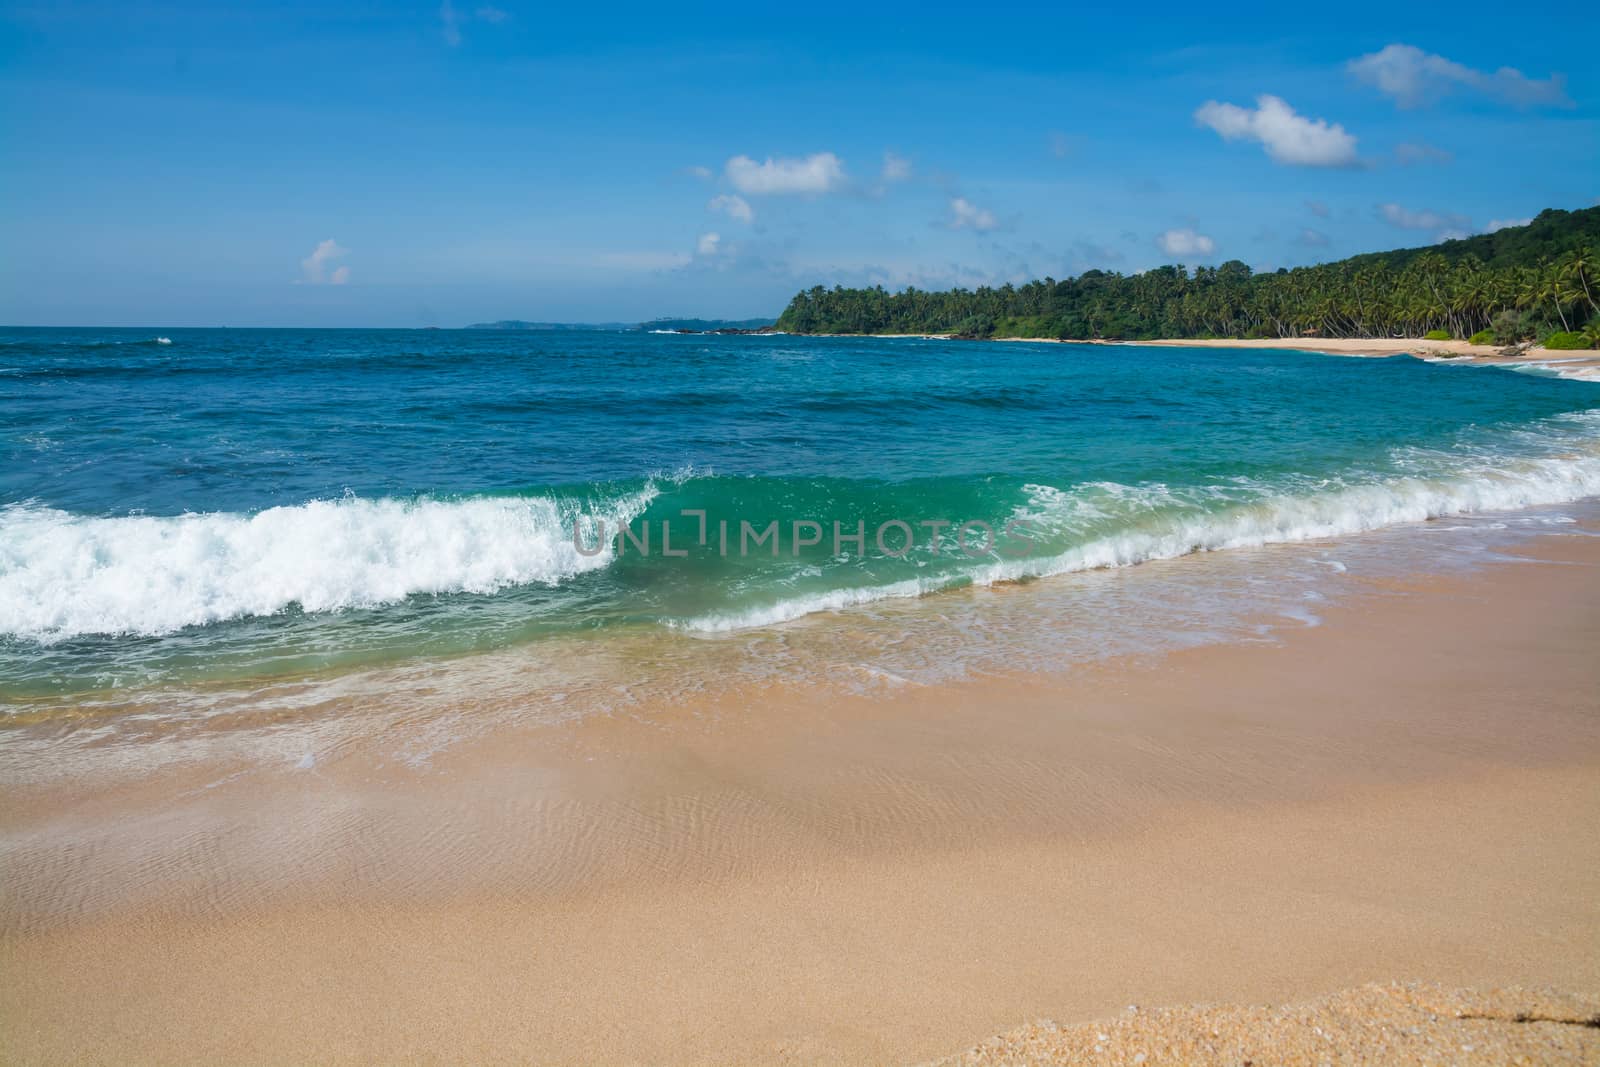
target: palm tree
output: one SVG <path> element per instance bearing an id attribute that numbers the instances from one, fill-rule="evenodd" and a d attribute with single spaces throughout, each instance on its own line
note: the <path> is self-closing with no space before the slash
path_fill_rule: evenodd
<path id="1" fill-rule="evenodd" d="M 1579 287 L 1586 302 L 1590 305 L 1591 311 L 1600 310 L 1590 289 L 1589 276 L 1595 268 L 1595 261 L 1593 253 L 1587 246 L 1581 246 L 1569 253 L 1560 266 L 1560 272 L 1563 279 L 1576 282 Z"/>
<path id="2" fill-rule="evenodd" d="M 1567 292 L 1561 281 L 1559 273 L 1546 261 L 1541 262 L 1542 269 L 1539 284 L 1539 299 L 1551 301 L 1561 322 L 1563 331 L 1570 329 L 1563 307 Z"/>

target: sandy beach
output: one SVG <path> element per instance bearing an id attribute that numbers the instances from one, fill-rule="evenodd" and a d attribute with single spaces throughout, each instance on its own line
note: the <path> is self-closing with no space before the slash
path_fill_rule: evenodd
<path id="1" fill-rule="evenodd" d="M 1434 358 L 1472 357 L 1482 359 L 1501 359 L 1498 346 L 1473 345 L 1461 340 L 1436 341 L 1423 338 L 1271 338 L 1258 339 L 1224 338 L 1197 339 L 1189 338 L 1167 338 L 1129 341 L 1117 340 L 1066 340 L 1048 337 L 993 337 L 994 341 L 1016 343 L 1085 344 L 1273 350 L 1291 350 L 1354 356 L 1386 356 L 1408 354 Z M 1600 359 L 1600 351 L 1549 352 L 1534 350 L 1542 356 L 1582 359 Z M 952 334 L 883 334 L 872 336 L 932 339 L 952 339 Z"/>
<path id="2" fill-rule="evenodd" d="M 1133 1004 L 1114 1018 L 1065 1027 L 1044 1020 L 986 1042 L 941 1063 L 941 1067 L 980 1067 L 984 1065 L 1030 1065 L 1180 1063 L 1194 1065 L 1230 1065 L 1243 1063 L 1371 1065 L 1375 1067 L 1398 1063 L 1588 1063 L 1600 1052 L 1600 997 L 1517 989 L 1477 991 L 1449 990 L 1421 983 L 1371 983 L 1360 988 L 1298 1004 L 1149 1010 Z"/>
<path id="3" fill-rule="evenodd" d="M 1460 578 L 1381 583 L 1283 640 L 1108 662 L 1066 675 L 999 678 L 844 700 L 773 687 L 624 715 L 498 730 L 414 767 L 393 762 L 379 745 L 348 745 L 307 765 L 246 766 L 219 731 L 198 759 L 153 774 L 7 781 L 0 830 L 7 889 L 0 904 L 1 1016 L 10 1063 L 484 1059 L 582 1063 L 912 1063 L 950 1056 L 1031 1021 L 1112 1018 L 1128 1005 L 1279 1004 L 1311 1000 L 1370 982 L 1427 982 L 1449 989 L 1547 988 L 1579 994 L 1600 991 L 1600 842 L 1582 829 L 1600 819 L 1600 613 L 1600 539 L 1580 536 L 1534 541 L 1521 558 Z M 1257 1033 L 1273 1020 L 1241 1009 Z"/>
<path id="4" fill-rule="evenodd" d="M 1534 365 L 1564 376 L 1588 379 L 1600 378 L 1600 350 L 1548 350 L 1535 346 L 1515 356 L 1502 355 L 1499 346 L 1471 344 L 1461 340 L 1436 341 L 1425 338 L 1338 338 L 1204 339 L 1170 338 L 1135 341 L 1067 341 L 1046 337 L 993 337 L 993 341 L 1011 343 L 1068 344 L 1101 344 L 1143 346 L 1304 351 L 1321 354 L 1363 357 L 1409 355 L 1432 360 L 1449 360 L 1466 364 L 1511 366 Z M 871 336 L 902 339 L 951 340 L 950 334 L 876 334 Z"/>
<path id="5" fill-rule="evenodd" d="M 1204 7 L 1029 6 L 995 47 L 962 30 L 968 10 L 640 5 L 148 3 L 17 3 L 1 18 L 10 124 L 0 289 L 0 1067 L 535 1064 L 551 1067 L 1492 1067 L 1600 1063 L 1600 347 L 1600 294 L 1600 82 L 1582 58 L 1600 36 L 1600 5 L 1558 5 L 1515 35 L 1493 9 L 1389 10 Z"/>
<path id="6" fill-rule="evenodd" d="M 1348 356 L 1387 356 L 1407 354 L 1426 359 L 1440 359 L 1488 365 L 1536 364 L 1573 376 L 1586 376 L 1600 371 L 1600 350 L 1548 350 L 1535 346 L 1515 356 L 1501 356 L 1499 346 L 1473 345 L 1461 340 L 1436 341 L 1423 338 L 1303 338 L 1299 339 L 1221 339 L 1211 340 L 1169 339 L 1135 342 L 1142 345 L 1221 348 L 1287 349 Z"/>
<path id="7" fill-rule="evenodd" d="M 1163 339 L 1137 342 L 1144 345 L 1219 348 L 1285 349 L 1344 355 L 1367 356 L 1383 356 L 1407 354 L 1436 358 L 1457 357 L 1498 358 L 1498 345 L 1473 345 L 1461 340 L 1440 341 L 1423 338 L 1328 338 L 1306 337 L 1281 339 Z M 1573 352 L 1569 353 L 1549 353 L 1549 355 L 1568 355 L 1580 358 L 1596 353 Z"/>

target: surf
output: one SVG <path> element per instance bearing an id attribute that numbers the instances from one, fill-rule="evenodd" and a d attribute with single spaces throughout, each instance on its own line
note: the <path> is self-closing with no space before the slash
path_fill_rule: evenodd
<path id="1" fill-rule="evenodd" d="M 488 594 L 529 583 L 556 584 L 611 562 L 609 545 L 588 556 L 575 550 L 571 529 L 608 517 L 614 525 L 636 517 L 657 491 L 649 485 L 627 497 L 595 507 L 538 496 L 457 500 L 344 498 L 271 508 L 252 514 L 220 513 L 155 516 L 98 517 L 75 515 L 53 508 L 15 504 L 0 511 L 0 633 L 47 643 L 90 634 L 157 636 L 192 627 L 285 612 L 328 613 L 393 604 L 415 595 Z"/>

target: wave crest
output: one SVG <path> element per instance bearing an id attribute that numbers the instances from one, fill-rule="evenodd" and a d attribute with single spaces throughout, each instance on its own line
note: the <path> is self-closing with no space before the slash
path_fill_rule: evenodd
<path id="1" fill-rule="evenodd" d="M 165 517 L 89 517 L 27 504 L 0 508 L 0 632 L 47 643 L 90 634 L 157 635 L 224 620 L 280 613 L 296 605 L 308 613 L 377 607 L 419 594 L 486 593 L 529 583 L 553 584 L 611 563 L 613 549 L 608 544 L 591 557 L 579 553 L 572 542 L 574 521 L 593 544 L 593 522 L 620 524 L 638 516 L 658 492 L 652 482 L 639 491 L 595 509 L 543 497 L 396 500 L 351 497 L 268 509 L 254 514 L 212 513 Z"/>
<path id="2" fill-rule="evenodd" d="M 1026 520 L 1058 546 L 1022 559 L 976 560 L 942 574 L 887 583 L 804 594 L 734 612 L 717 612 L 669 623 L 677 629 L 705 633 L 723 633 L 778 624 L 818 612 L 843 610 L 889 599 L 913 598 L 968 585 L 984 586 L 1083 571 L 1120 567 L 1205 552 L 1334 538 L 1443 517 L 1564 503 L 1600 495 L 1600 458 L 1592 441 L 1576 446 L 1584 449 L 1548 458 L 1458 463 L 1456 472 L 1386 478 L 1363 484 L 1332 484 L 1322 479 L 1298 492 L 1268 492 L 1236 485 L 1172 489 L 1164 485 L 1130 486 L 1104 482 L 1083 484 L 1068 491 L 1037 483 L 1023 487 L 1029 502 L 1015 509 L 1012 517 Z M 1594 412 L 1573 419 L 1592 426 Z"/>

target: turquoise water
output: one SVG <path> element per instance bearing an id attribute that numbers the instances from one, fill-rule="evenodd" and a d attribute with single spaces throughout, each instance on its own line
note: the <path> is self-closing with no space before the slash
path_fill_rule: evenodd
<path id="1" fill-rule="evenodd" d="M 3 329 L 0 340 L 0 693 L 14 698 L 216 678 L 269 677 L 566 639 L 645 632 L 692 637 L 762 630 L 794 619 L 971 587 L 1185 555 L 1345 535 L 1443 516 L 1558 504 L 1600 494 L 1600 388 L 1591 383 L 1399 358 L 1361 361 L 1287 352 L 799 337 L 429 331 Z M 651 535 L 651 552 L 598 540 L 624 522 Z M 740 550 L 741 523 L 759 532 L 776 520 L 779 540 Z M 833 544 L 833 523 L 865 540 Z"/>

